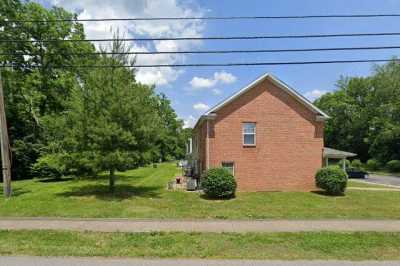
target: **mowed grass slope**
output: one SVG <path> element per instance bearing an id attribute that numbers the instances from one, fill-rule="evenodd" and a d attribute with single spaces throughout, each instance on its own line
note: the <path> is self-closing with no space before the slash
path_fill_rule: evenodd
<path id="1" fill-rule="evenodd" d="M 282 260 L 319 259 L 362 260 L 391 260 L 400 259 L 400 233 L 343 233 L 321 232 L 299 233 L 249 233 L 245 234 L 231 233 L 214 234 L 210 233 L 105 233 L 54 231 L 0 231 L 0 255 L 67 256 L 141 257 L 154 258 L 196 258 L 219 259 L 278 259 Z"/>
<path id="2" fill-rule="evenodd" d="M 95 218 L 138 218 L 183 219 L 201 218 L 214 219 L 311 219 L 334 218 L 389 219 L 400 219 L 400 192 L 394 191 L 370 191 L 350 190 L 346 192 L 346 196 L 338 197 L 330 197 L 320 193 L 304 192 L 273 192 L 237 193 L 236 199 L 226 200 L 209 200 L 202 197 L 196 192 L 166 191 L 167 182 L 172 180 L 181 171 L 172 163 L 163 163 L 156 168 L 150 167 L 137 169 L 118 174 L 116 193 L 111 195 L 108 191 L 108 177 L 97 179 L 66 179 L 60 182 L 39 179 L 13 182 L 14 196 L 9 200 L 4 200 L 0 194 L 0 217 L 72 217 Z"/>

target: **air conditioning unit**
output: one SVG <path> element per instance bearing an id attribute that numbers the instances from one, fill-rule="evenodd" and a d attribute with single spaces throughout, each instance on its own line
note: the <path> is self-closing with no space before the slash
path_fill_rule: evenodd
<path id="1" fill-rule="evenodd" d="M 192 191 L 196 190 L 197 186 L 197 181 L 196 179 L 188 178 L 187 181 L 187 190 Z"/>

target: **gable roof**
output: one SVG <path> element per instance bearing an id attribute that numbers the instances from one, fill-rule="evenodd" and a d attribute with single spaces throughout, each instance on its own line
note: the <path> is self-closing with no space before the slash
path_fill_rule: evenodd
<path id="1" fill-rule="evenodd" d="M 229 97 L 225 99 L 210 109 L 199 118 L 194 127 L 194 128 L 206 117 L 211 115 L 226 105 L 230 103 L 240 96 L 256 86 L 258 84 L 263 81 L 267 79 L 273 83 L 279 88 L 283 90 L 293 97 L 307 108 L 313 112 L 318 115 L 323 119 L 329 119 L 330 117 L 325 113 L 313 104 L 307 99 L 302 95 L 294 89 L 276 77 L 269 73 L 265 73 L 265 74 L 261 76 Z"/>
<path id="2" fill-rule="evenodd" d="M 204 115 L 208 115 L 212 113 L 217 111 L 243 94 L 251 89 L 264 80 L 268 79 L 274 83 L 278 88 L 282 89 L 286 92 L 291 95 L 297 100 L 309 109 L 315 113 L 318 114 L 327 119 L 330 117 L 314 105 L 308 100 L 294 89 L 292 88 L 276 77 L 269 73 L 266 73 L 255 80 L 237 92 L 216 105 L 206 112 Z"/>

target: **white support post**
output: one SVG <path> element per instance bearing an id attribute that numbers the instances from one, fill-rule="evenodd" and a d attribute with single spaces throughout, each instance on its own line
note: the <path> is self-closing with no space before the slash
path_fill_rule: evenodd
<path id="1" fill-rule="evenodd" d="M 209 121 L 207 118 L 206 123 L 206 132 L 207 130 L 206 135 L 206 170 L 210 169 L 209 168 Z"/>

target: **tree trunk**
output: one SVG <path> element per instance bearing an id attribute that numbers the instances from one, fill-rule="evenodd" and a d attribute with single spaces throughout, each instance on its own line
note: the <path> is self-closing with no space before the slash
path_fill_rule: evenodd
<path id="1" fill-rule="evenodd" d="M 109 189 L 111 193 L 112 191 L 112 194 L 115 190 L 115 173 L 114 169 L 112 169 L 110 170 L 109 181 Z"/>

